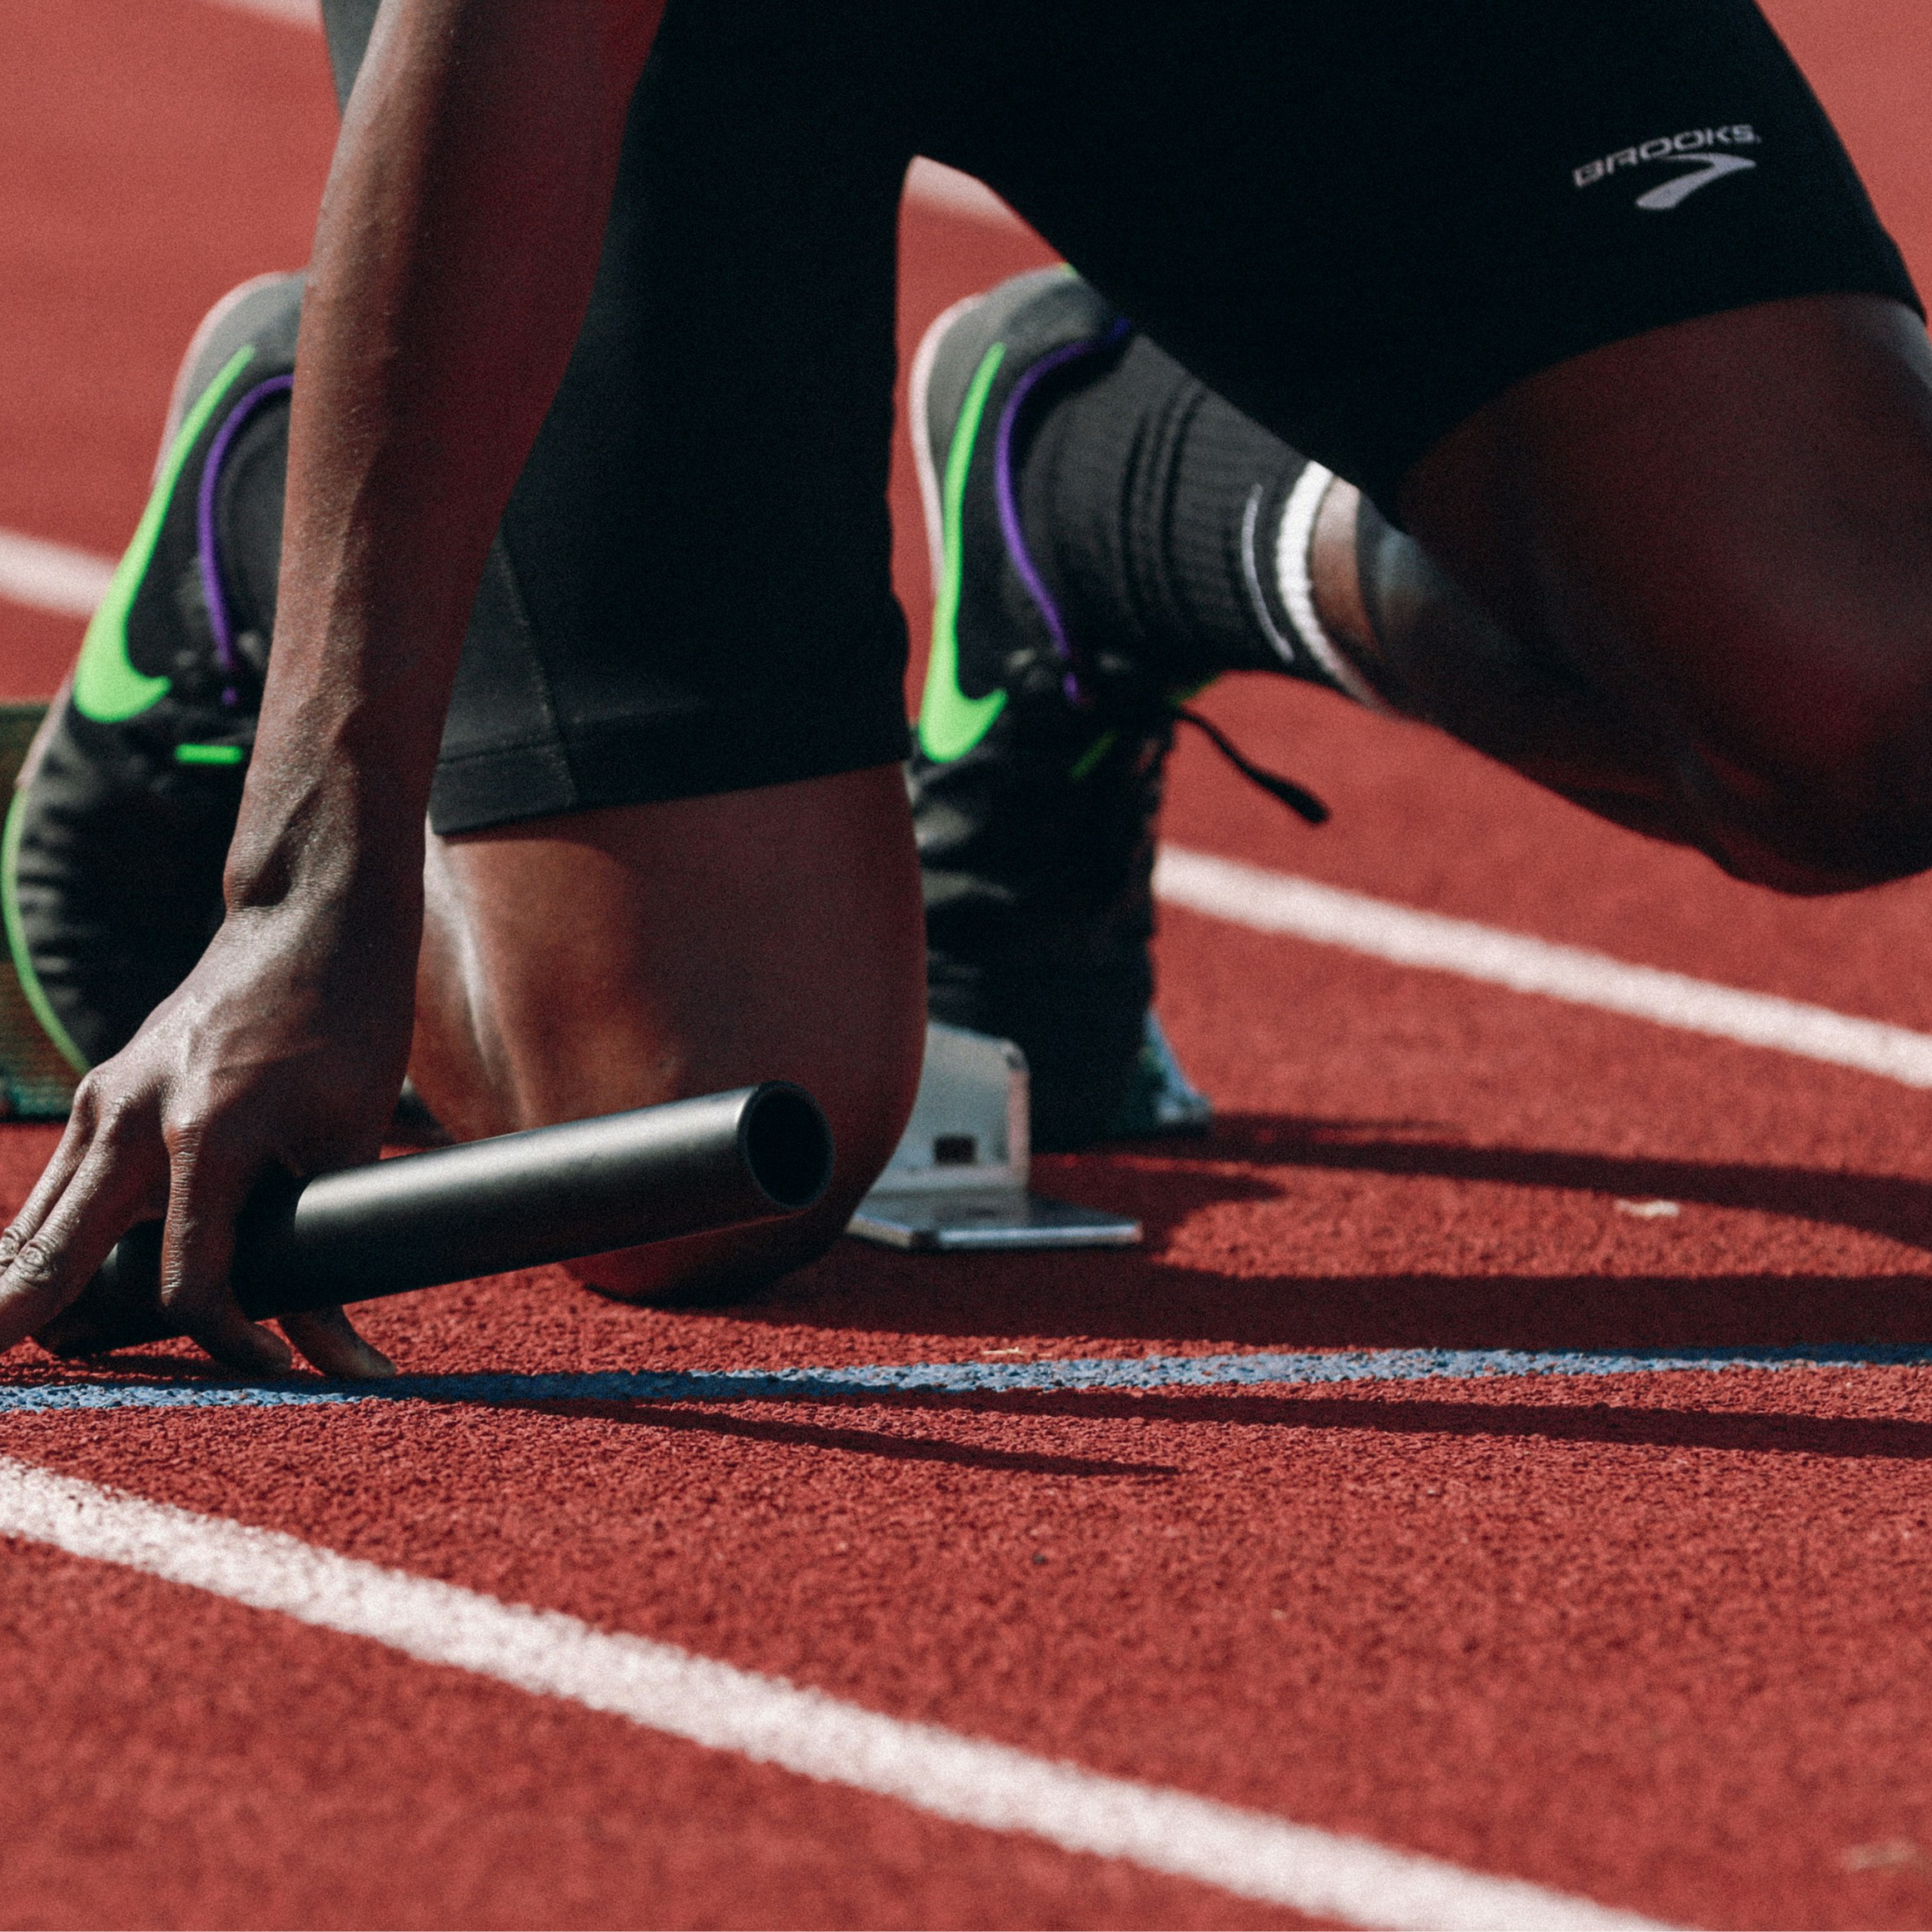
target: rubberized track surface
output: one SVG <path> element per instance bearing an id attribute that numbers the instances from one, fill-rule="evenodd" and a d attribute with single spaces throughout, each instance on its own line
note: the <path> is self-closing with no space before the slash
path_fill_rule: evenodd
<path id="1" fill-rule="evenodd" d="M 421 1373 L 488 1378 L 370 1403 L 269 1402 L 167 1355 L 82 1377 L 21 1357 L 0 1373 L 0 1455 L 781 1678 L 877 1711 L 1656 1917 L 1716 1925 L 1915 1925 L 1932 1917 L 1932 1646 L 1924 1610 L 1932 1527 L 1932 1095 L 1875 1077 L 1173 912 L 1162 937 L 1163 1014 L 1224 1118 L 1213 1139 L 1043 1165 L 1049 1188 L 1145 1218 L 1142 1254 L 917 1263 L 850 1244 L 759 1304 L 723 1314 L 664 1315 L 605 1306 L 541 1274 L 440 1291 L 370 1311 L 373 1337 Z M 0 1923 L 1257 1925 L 1299 1921 L 1254 1897 L 964 1824 L 32 1541 L 0 1552 Z M 242 276 L 300 261 L 334 125 L 314 37 L 200 0 L 0 0 L 0 529 L 107 553 L 132 525 L 175 359 L 202 308 Z M 1185 748 L 1167 830 L 1178 844 L 1716 981 L 1932 1031 L 1923 884 L 1830 904 L 1786 905 L 1577 815 L 1435 738 L 1252 679 L 1207 700 L 1247 747 L 1314 785 L 1337 815 L 1310 835 Z M 1830 101 L 1922 278 L 1932 271 L 1932 35 L 1913 0 L 1787 0 L 1772 11 Z M 1043 256 L 1016 231 L 916 206 L 906 216 L 906 335 L 956 295 Z M 45 695 L 77 644 L 78 624 L 0 603 L 0 694 Z M 1212 1363 L 1099 1374 L 1073 1363 L 1340 1352 L 1387 1380 L 1275 1363 L 1258 1386 Z M 728 1385 L 720 1373 L 951 1364 L 921 1376 Z M 19 1198 L 52 1135 L 0 1130 L 0 1196 Z M 901 587 L 918 629 L 926 598 L 916 512 L 901 478 Z M 576 1388 L 535 1378 L 643 1369 L 673 1379 Z"/>

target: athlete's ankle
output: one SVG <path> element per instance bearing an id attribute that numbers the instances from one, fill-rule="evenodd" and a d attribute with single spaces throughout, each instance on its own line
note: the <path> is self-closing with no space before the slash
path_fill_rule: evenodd
<path id="1" fill-rule="evenodd" d="M 1326 684 L 1372 710 L 1402 709 L 1389 691 L 1389 679 L 1363 593 L 1356 554 L 1361 499 L 1357 489 L 1312 461 L 1303 469 L 1283 502 L 1272 531 L 1272 567 L 1266 574 L 1279 614 L 1276 641 L 1284 671 Z"/>
<path id="2" fill-rule="evenodd" d="M 1087 662 L 1114 664 L 1138 685 L 1189 692 L 1231 670 L 1274 670 L 1325 685 L 1372 708 L 1403 708 L 1375 641 L 1374 626 L 1358 584 L 1354 555 L 1358 492 L 1229 405 L 1144 338 L 1133 337 L 1118 358 L 1096 363 L 1040 397 L 1018 455 L 1018 512 L 1027 544 L 1065 624 Z"/>
<path id="3" fill-rule="evenodd" d="M 1307 539 L 1305 565 L 1311 615 L 1330 650 L 1367 691 L 1366 703 L 1403 712 L 1411 709 L 1377 629 L 1363 578 L 1362 535 L 1365 524 L 1378 516 L 1354 485 L 1336 477 L 1329 482 L 1315 511 Z M 1292 540 L 1293 533 L 1284 530 L 1283 540 Z"/>
<path id="4" fill-rule="evenodd" d="M 1355 654 L 1374 654 L 1376 644 L 1362 592 L 1356 552 L 1361 500 L 1358 491 L 1342 479 L 1335 478 L 1325 490 L 1314 519 L 1308 549 L 1307 568 L 1315 615 L 1330 637 Z"/>

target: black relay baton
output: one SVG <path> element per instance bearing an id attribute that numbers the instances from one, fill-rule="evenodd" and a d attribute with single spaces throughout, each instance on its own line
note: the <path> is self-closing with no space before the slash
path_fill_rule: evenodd
<path id="1" fill-rule="evenodd" d="M 299 1181 L 282 1175 L 257 1186 L 238 1222 L 231 1282 L 242 1309 L 256 1319 L 401 1294 L 430 1286 L 787 1216 L 816 1205 L 831 1181 L 833 1150 L 830 1129 L 812 1095 L 790 1083 L 771 1082 L 733 1091 L 497 1136 Z M 171 1334 L 156 1305 L 161 1224 L 137 1226 L 115 1249 L 82 1299 L 127 1316 L 149 1310 L 148 1336 Z M 116 1339 L 135 1338 L 119 1321 Z"/>

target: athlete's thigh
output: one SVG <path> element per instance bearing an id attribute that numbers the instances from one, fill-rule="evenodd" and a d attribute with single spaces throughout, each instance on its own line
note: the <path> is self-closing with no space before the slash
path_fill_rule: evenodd
<path id="1" fill-rule="evenodd" d="M 415 1068 L 432 1109 L 464 1136 L 779 1077 L 798 1079 L 826 1106 L 840 1150 L 832 1194 L 812 1224 L 704 1243 L 648 1259 L 604 1286 L 700 1285 L 707 1268 L 741 1285 L 822 1244 L 895 1145 L 919 1072 L 923 1021 L 922 921 L 903 781 L 905 628 L 892 592 L 886 490 L 891 445 L 896 196 L 909 150 L 877 102 L 865 37 L 779 0 L 673 0 L 632 110 L 598 281 L 574 359 L 504 516 L 460 663 L 432 798 L 429 906 Z"/>
<path id="2" fill-rule="evenodd" d="M 1199 8 L 1126 7 L 1083 61 L 1007 37 L 1001 82 L 1028 111 L 985 116 L 970 92 L 942 92 L 934 114 L 962 166 L 978 166 L 1155 337 L 1230 400 L 1364 489 L 1517 636 L 1606 693 L 1676 774 L 1688 832 L 1737 871 L 1805 890 L 1894 875 L 1932 859 L 1932 673 L 1928 668 L 1926 358 L 1910 282 L 1821 110 L 1751 0 L 1613 0 L 1590 7 L 1407 0 L 1364 9 L 1209 0 Z M 1085 0 L 1066 0 L 1048 36 L 1092 34 Z"/>
<path id="3" fill-rule="evenodd" d="M 571 364 L 513 496 L 487 569 L 453 697 L 431 809 L 439 832 L 469 831 L 542 815 L 687 797 L 837 774 L 904 756 L 904 623 L 892 593 L 887 494 L 894 370 L 896 201 L 909 151 L 900 124 L 880 107 L 876 39 L 830 5 L 807 10 L 783 0 L 673 0 L 632 107 L 596 287 Z M 368 0 L 330 0 L 331 52 L 351 64 Z"/>
<path id="4" fill-rule="evenodd" d="M 857 26 L 777 0 L 673 0 L 631 111 L 597 285 L 575 353 L 493 546 L 461 659 L 435 782 L 415 1070 L 432 1108 L 464 1137 L 778 1077 L 798 1079 L 827 1107 L 841 1151 L 828 1214 L 845 1212 L 895 1144 L 920 1068 L 923 1001 L 921 905 L 902 779 L 904 626 L 892 593 L 886 498 L 892 416 L 896 196 L 910 150 L 874 86 L 877 47 Z M 330 0 L 332 52 L 346 73 L 366 25 L 367 0 Z M 686 1276 L 705 1259 L 703 1244 L 663 1264 Z"/>
<path id="5" fill-rule="evenodd" d="M 1528 379 L 1462 424 L 1415 466 L 1403 494 L 1410 527 L 1431 553 L 1516 635 L 1536 638 L 1613 698 L 1666 757 L 1698 842 L 1738 874 L 1792 891 L 1830 891 L 1909 875 L 1932 863 L 1932 356 L 1916 315 L 1882 297 L 1814 296 L 1714 315 L 1613 344 Z"/>

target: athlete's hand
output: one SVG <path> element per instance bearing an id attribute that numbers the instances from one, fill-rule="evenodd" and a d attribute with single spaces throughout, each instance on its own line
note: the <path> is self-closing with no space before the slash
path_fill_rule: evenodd
<path id="1" fill-rule="evenodd" d="M 66 1353 L 113 1343 L 114 1311 L 74 1305 L 117 1240 L 135 1224 L 166 1216 L 159 1299 L 167 1332 L 186 1334 L 221 1361 L 247 1372 L 282 1372 L 292 1361 L 287 1342 L 243 1314 L 228 1285 L 236 1218 L 253 1185 L 276 1166 L 305 1176 L 376 1159 L 407 1058 L 415 946 L 404 921 L 386 920 L 345 941 L 345 919 L 285 904 L 231 915 L 189 977 L 120 1054 L 92 1071 L 81 1084 L 66 1135 L 17 1217 L 0 1237 L 0 1351 L 53 1323 L 48 1341 Z M 394 1373 L 388 1359 L 359 1338 L 340 1309 L 283 1318 L 283 1332 L 324 1374 L 367 1377 Z"/>

